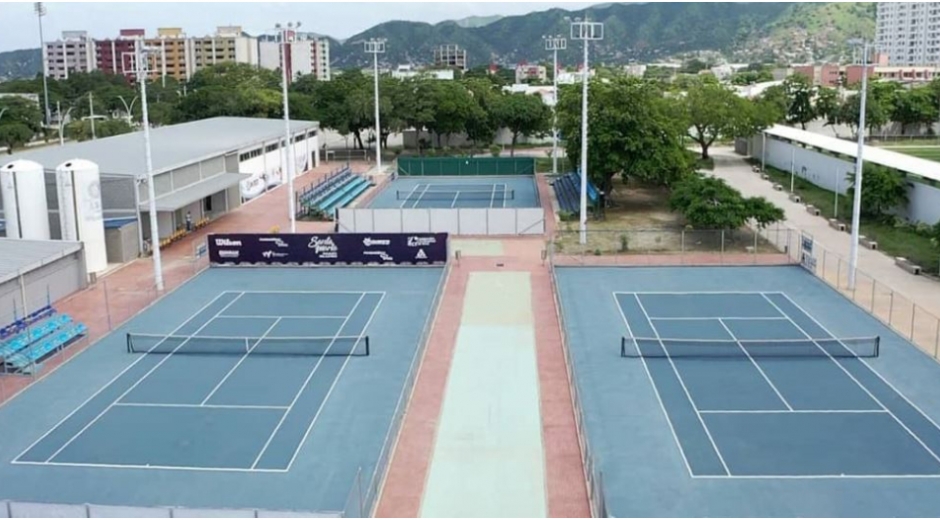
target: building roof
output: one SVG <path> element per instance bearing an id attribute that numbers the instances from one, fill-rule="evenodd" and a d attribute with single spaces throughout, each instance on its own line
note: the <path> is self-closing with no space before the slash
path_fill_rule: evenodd
<path id="1" fill-rule="evenodd" d="M 156 197 L 156 211 L 174 211 L 213 194 L 238 184 L 242 181 L 248 179 L 251 175 L 245 174 L 228 172 L 219 174 L 161 196 Z M 140 204 L 141 211 L 149 211 L 149 201 L 145 201 Z"/>
<path id="2" fill-rule="evenodd" d="M 268 140 L 275 140 L 284 135 L 284 120 L 228 117 L 218 117 L 186 123 L 155 128 L 150 131 L 154 174 L 158 174 L 207 159 L 244 149 Z M 4 157 L 2 164 L 19 159 L 27 159 L 42 164 L 46 170 L 52 170 L 64 162 L 75 159 L 86 159 L 99 165 L 102 174 L 135 176 L 145 174 L 143 131 L 131 133 L 95 140 L 39 148 Z M 307 121 L 290 121 L 294 133 L 319 128 L 319 123 Z"/>
<path id="3" fill-rule="evenodd" d="M 81 242 L 26 240 L 7 238 L 0 238 L 0 283 L 4 283 L 17 277 L 21 274 L 35 269 L 81 250 L 82 246 Z"/>
<path id="4" fill-rule="evenodd" d="M 877 147 L 865 145 L 863 152 L 864 161 L 869 162 L 934 181 L 940 181 L 940 163 Z M 850 157 L 854 160 L 857 155 L 857 143 L 782 125 L 776 125 L 765 130 L 765 134 L 810 146 L 835 154 Z"/>

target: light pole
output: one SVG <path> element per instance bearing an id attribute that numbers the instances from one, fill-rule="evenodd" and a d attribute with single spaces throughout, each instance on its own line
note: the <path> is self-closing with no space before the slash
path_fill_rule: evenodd
<path id="1" fill-rule="evenodd" d="M 301 22 L 283 24 L 276 24 L 275 28 L 280 31 L 280 36 L 282 44 L 282 84 L 283 112 L 285 127 L 285 168 L 287 172 L 289 216 L 291 234 L 296 232 L 296 221 L 294 185 L 294 158 L 292 152 L 292 140 L 289 113 L 288 86 L 290 75 L 288 71 L 288 53 L 289 47 L 288 34 L 299 28 Z"/>
<path id="2" fill-rule="evenodd" d="M 848 43 L 862 46 L 862 82 L 860 96 L 860 108 L 857 141 L 857 152 L 855 172 L 853 209 L 851 227 L 850 260 L 848 283 L 849 289 L 854 289 L 856 285 L 856 276 L 857 272 L 860 224 L 860 214 L 862 187 L 864 142 L 865 136 L 868 64 L 869 43 L 865 40 L 855 39 Z"/>
<path id="3" fill-rule="evenodd" d="M 374 38 L 364 42 L 364 52 L 373 54 L 374 68 L 374 92 L 375 114 L 375 129 L 376 141 L 375 145 L 376 161 L 376 172 L 381 173 L 381 144 L 380 121 L 379 86 L 378 59 L 378 55 L 385 53 L 386 45 L 386 39 L 378 39 Z"/>
<path id="4" fill-rule="evenodd" d="M 0 119 L 2 119 L 3 114 L 7 111 L 7 107 L 3 107 L 5 108 L 0 109 Z"/>
<path id="5" fill-rule="evenodd" d="M 144 176 L 148 186 L 148 207 L 151 236 L 151 248 L 154 265 L 154 278 L 157 291 L 162 292 L 164 288 L 162 269 L 158 223 L 153 170 L 146 85 L 149 73 L 149 58 L 148 54 L 152 49 L 144 46 L 143 38 L 138 38 L 135 44 L 135 64 L 136 68 L 135 75 L 140 86 L 140 96 L 142 108 L 142 118 L 145 154 L 145 171 Z M 139 234 L 142 238 L 142 229 Z"/>
<path id="6" fill-rule="evenodd" d="M 132 101 L 129 105 L 124 98 L 120 95 L 118 95 L 119 100 L 121 101 L 125 108 L 127 116 L 127 121 L 129 125 L 132 125 L 132 110 L 134 105 L 139 98 L 139 96 L 135 96 Z"/>
<path id="7" fill-rule="evenodd" d="M 588 175 L 587 166 L 588 142 L 587 138 L 588 128 L 588 83 L 589 69 L 589 42 L 603 40 L 604 24 L 576 18 L 571 24 L 571 39 L 583 41 L 582 99 L 581 158 L 580 213 L 580 244 L 587 244 L 587 189 Z"/>
<path id="8" fill-rule="evenodd" d="M 558 67 L 558 51 L 567 49 L 567 40 L 559 34 L 555 36 L 543 36 L 546 50 L 553 52 L 553 125 L 552 172 L 554 176 L 558 174 L 557 160 L 558 156 L 557 104 L 558 100 L 558 83 L 557 79 Z"/>
<path id="9" fill-rule="evenodd" d="M 64 145 L 64 124 L 66 118 L 68 117 L 74 106 L 69 108 L 64 115 L 61 113 L 61 109 L 60 102 L 56 102 L 57 110 L 58 126 L 59 142 L 60 146 Z"/>
<path id="10" fill-rule="evenodd" d="M 45 118 L 44 121 L 47 126 L 50 124 L 51 116 L 49 102 L 49 98 L 47 80 L 47 61 L 44 41 L 42 19 L 47 13 L 46 9 L 42 2 L 34 2 L 34 10 L 37 16 L 39 25 L 39 32 L 41 48 L 41 56 L 43 63 L 43 71 L 42 78 L 43 82 Z"/>

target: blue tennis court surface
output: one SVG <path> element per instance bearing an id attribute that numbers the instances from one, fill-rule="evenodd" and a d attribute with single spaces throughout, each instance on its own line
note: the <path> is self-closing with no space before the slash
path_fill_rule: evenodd
<path id="1" fill-rule="evenodd" d="M 726 268 L 558 268 L 556 274 L 588 435 L 602 473 L 608 509 L 614 516 L 936 516 L 940 511 L 940 430 L 932 417 L 940 417 L 940 366 L 816 278 L 798 267 Z"/>
<path id="2" fill-rule="evenodd" d="M 361 467 L 364 480 L 371 477 L 443 271 L 439 268 L 368 269 L 362 268 L 265 268 L 231 269 L 217 268 L 200 275 L 0 410 L 0 423 L 5 425 L 0 450 L 4 500 L 137 506 L 234 507 L 308 511 L 341 511 Z"/>
<path id="3" fill-rule="evenodd" d="M 400 177 L 390 183 L 373 200 L 368 207 L 381 209 L 400 208 L 406 209 L 417 208 L 520 208 L 539 207 L 537 191 L 534 178 L 530 176 L 487 176 L 483 177 Z"/>

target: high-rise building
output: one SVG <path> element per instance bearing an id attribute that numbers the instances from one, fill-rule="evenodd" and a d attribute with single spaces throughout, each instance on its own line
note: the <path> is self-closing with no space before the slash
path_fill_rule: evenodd
<path id="1" fill-rule="evenodd" d="M 452 44 L 438 46 L 440 47 L 434 50 L 433 61 L 435 68 L 456 68 L 464 71 L 467 70 L 467 55 L 465 49 L 461 49 L 458 45 Z"/>
<path id="2" fill-rule="evenodd" d="M 291 80 L 303 75 L 314 75 L 318 80 L 327 81 L 331 79 L 329 47 L 329 40 L 325 38 L 319 38 L 311 34 L 287 31 L 288 42 L 286 46 L 288 75 Z M 280 69 L 282 61 L 281 53 L 286 49 L 280 41 L 280 35 L 268 35 L 259 38 L 258 50 L 259 63 L 262 68 L 273 70 Z"/>
<path id="3" fill-rule="evenodd" d="M 88 36 L 86 31 L 64 31 L 59 40 L 44 43 L 43 54 L 45 73 L 48 77 L 55 79 L 67 79 L 71 73 L 80 72 L 88 72 L 96 68 L 95 51 L 94 41 Z"/>
<path id="4" fill-rule="evenodd" d="M 181 28 L 158 28 L 156 38 L 149 38 L 145 40 L 146 45 L 157 51 L 151 54 L 150 73 L 150 79 L 170 77 L 180 81 L 188 79 L 186 72 L 186 36 Z"/>
<path id="5" fill-rule="evenodd" d="M 895 66 L 926 65 L 940 65 L 940 2 L 879 2 L 877 6 L 876 45 L 878 51 L 888 55 L 888 65 Z"/>
<path id="6" fill-rule="evenodd" d="M 186 77 L 190 77 L 195 73 L 206 67 L 226 62 L 242 63 L 252 65 L 259 66 L 259 58 L 258 43 L 256 38 L 246 35 L 239 26 L 224 26 L 217 28 L 215 35 L 203 37 L 195 37 L 187 39 L 186 58 Z"/>
<path id="7" fill-rule="evenodd" d="M 145 36 L 145 29 L 121 29 L 117 38 L 111 39 L 95 40 L 96 58 L 97 69 L 107 74 L 124 75 L 130 78 L 134 78 L 136 68 L 134 60 L 135 46 L 137 41 Z"/>

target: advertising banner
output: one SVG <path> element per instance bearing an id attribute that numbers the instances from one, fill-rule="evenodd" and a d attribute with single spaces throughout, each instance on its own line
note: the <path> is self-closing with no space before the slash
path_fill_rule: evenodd
<path id="1" fill-rule="evenodd" d="M 430 264 L 447 263 L 447 233 L 422 233 L 400 234 L 373 233 L 369 234 L 350 233 L 346 234 L 213 234 L 208 237 L 210 263 L 216 264 L 318 265 L 323 264 Z"/>

